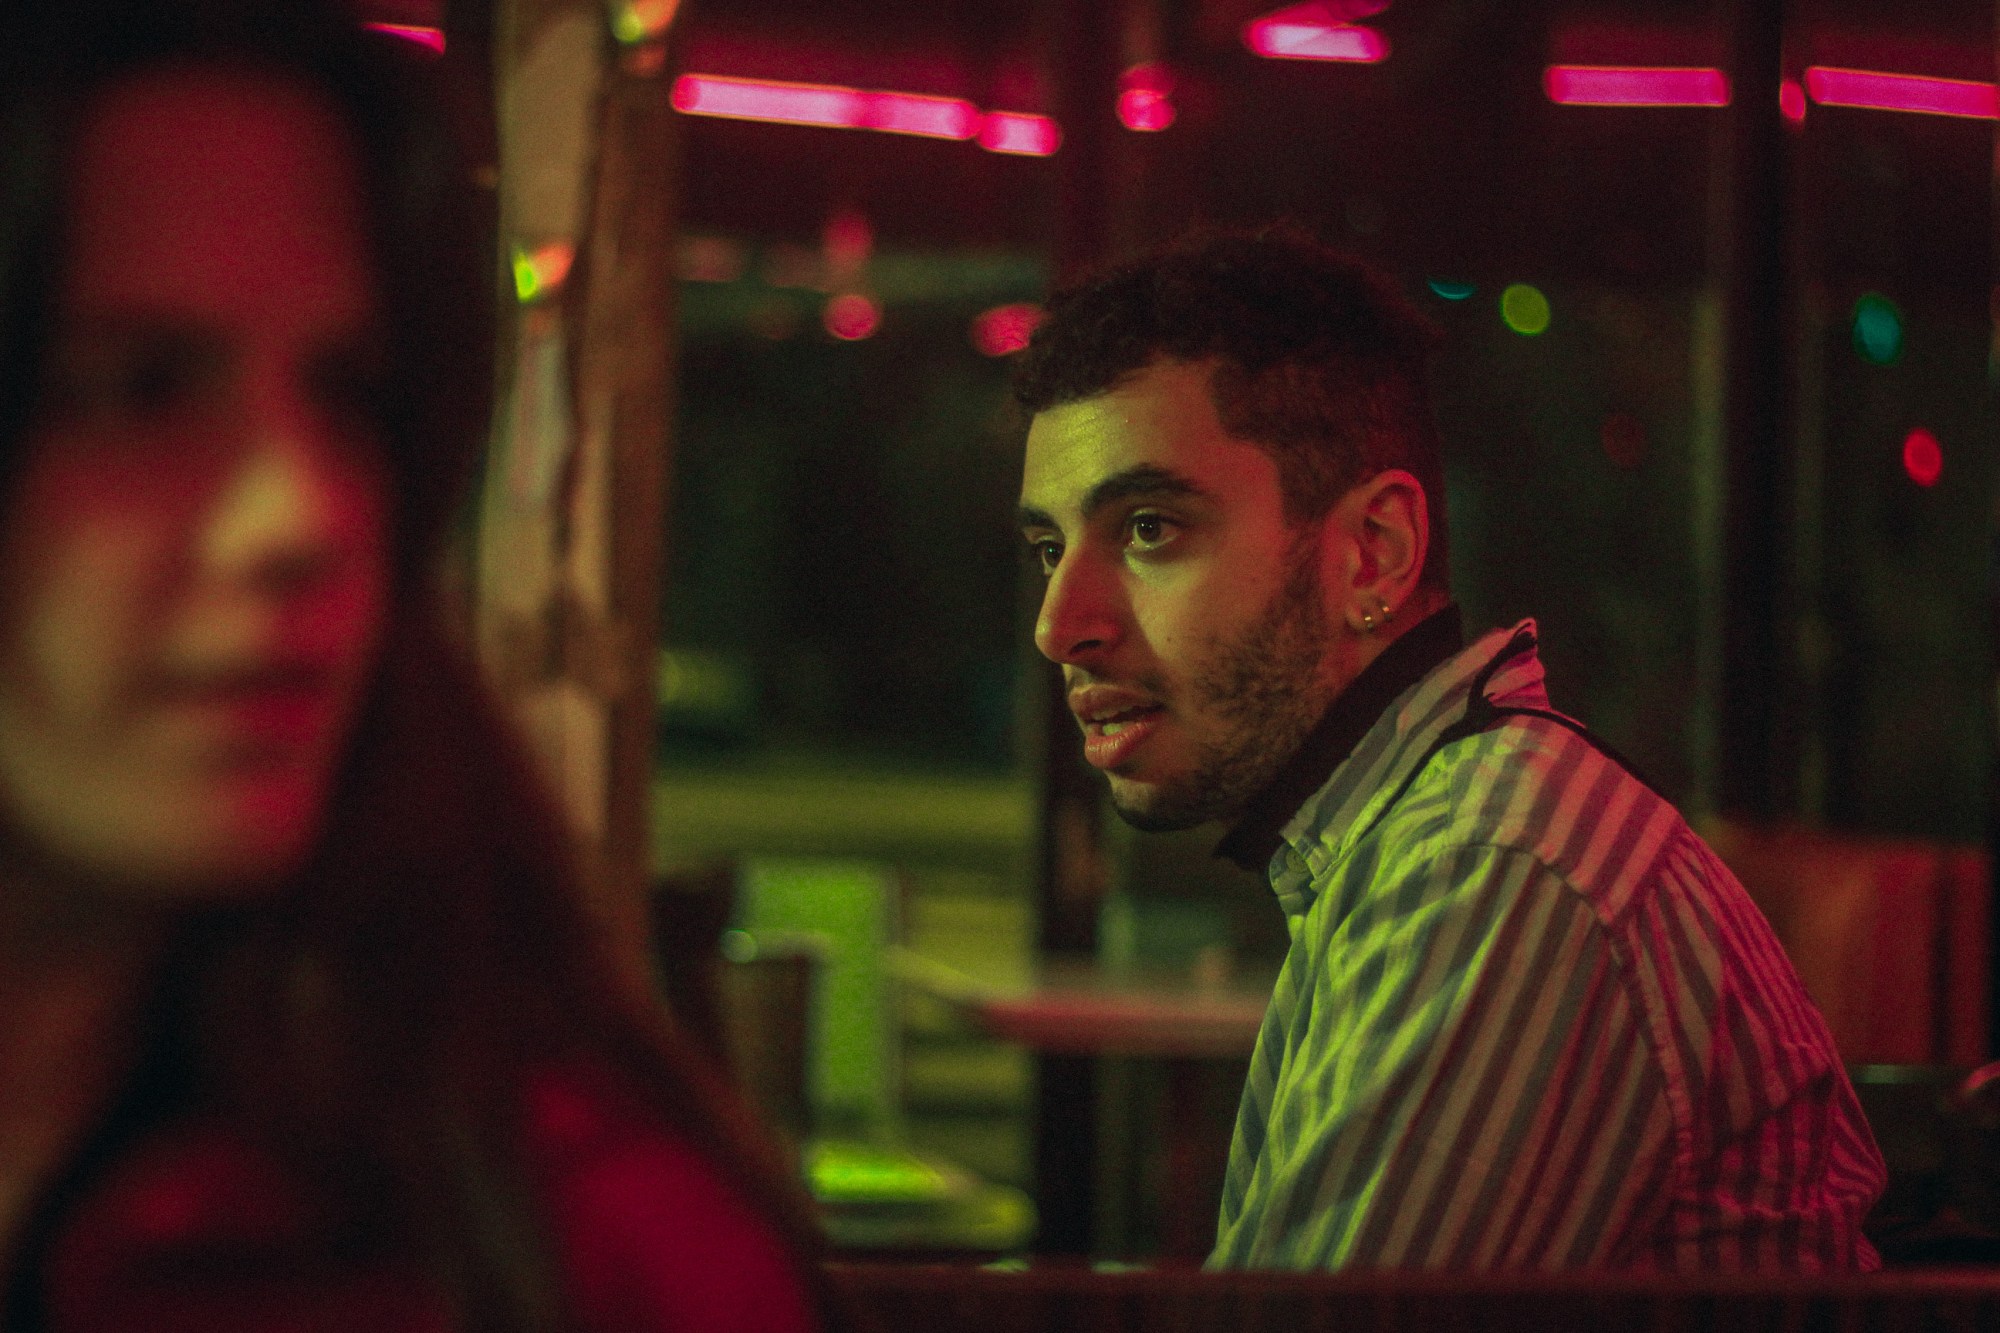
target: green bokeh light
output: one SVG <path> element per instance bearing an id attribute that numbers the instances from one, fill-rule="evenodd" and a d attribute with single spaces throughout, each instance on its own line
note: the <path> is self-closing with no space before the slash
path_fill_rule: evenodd
<path id="1" fill-rule="evenodd" d="M 541 290 L 541 280 L 532 257 L 521 249 L 515 249 L 512 256 L 512 271 L 518 300 L 523 303 L 532 302 Z"/>
<path id="2" fill-rule="evenodd" d="M 1476 285 L 1468 282 L 1459 282 L 1436 278 L 1427 279 L 1428 288 L 1436 295 L 1444 300 L 1456 302 L 1466 300 L 1476 293 L 1477 289 Z"/>
<path id="3" fill-rule="evenodd" d="M 1534 286 L 1523 283 L 1510 284 L 1503 292 L 1500 301 L 1503 321 L 1515 332 L 1524 336 L 1538 336 L 1547 329 L 1551 321 L 1551 308 L 1546 296 Z"/>
<path id="4" fill-rule="evenodd" d="M 1870 292 L 1862 295 L 1855 303 L 1852 322 L 1852 333 L 1855 350 L 1865 360 L 1877 365 L 1888 365 L 1900 358 L 1904 342 L 1904 325 L 1901 313 L 1893 301 L 1878 293 Z"/>

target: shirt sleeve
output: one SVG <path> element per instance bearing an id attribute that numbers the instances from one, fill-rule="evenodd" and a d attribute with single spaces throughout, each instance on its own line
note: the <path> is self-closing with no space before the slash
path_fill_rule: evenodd
<path id="1" fill-rule="evenodd" d="M 1674 1158 L 1674 1127 L 1659 1068 L 1611 945 L 1590 906 L 1534 856 L 1512 848 L 1452 846 L 1410 864 L 1320 939 L 1307 922 L 1293 984 L 1291 1022 L 1259 1044 L 1246 1093 L 1244 1123 L 1262 1126 L 1263 1139 L 1241 1181 L 1234 1152 L 1215 1265 L 1288 1268 L 1365 1266 L 1558 1268 L 1606 1264 L 1662 1198 Z"/>

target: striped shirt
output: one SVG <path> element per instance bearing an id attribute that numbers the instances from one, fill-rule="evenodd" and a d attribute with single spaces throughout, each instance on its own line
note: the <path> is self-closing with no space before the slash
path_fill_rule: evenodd
<path id="1" fill-rule="evenodd" d="M 1468 646 L 1402 693 L 1285 827 L 1268 872 L 1292 936 L 1241 1099 L 1211 1267 L 1623 1268 L 1675 1272 L 1817 1272 L 1877 1266 L 1860 1222 L 1885 1184 L 1881 1159 L 1826 1028 L 1767 924 L 1735 879 L 1670 805 L 1578 734 L 1551 720 L 1515 716 L 1434 750 L 1438 737 L 1465 716 L 1481 670 L 1498 663 L 1482 693 L 1494 706 L 1547 709 L 1542 670 L 1526 623 Z"/>

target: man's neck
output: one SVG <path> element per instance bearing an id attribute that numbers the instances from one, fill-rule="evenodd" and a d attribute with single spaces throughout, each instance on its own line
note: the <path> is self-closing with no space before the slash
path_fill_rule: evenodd
<path id="1" fill-rule="evenodd" d="M 1437 612 L 1452 604 L 1450 597 L 1442 592 L 1419 587 L 1392 620 L 1379 620 L 1373 630 L 1353 635 L 1344 675 L 1350 686 L 1377 660 L 1392 649 L 1398 641 L 1427 621 Z"/>
<path id="2" fill-rule="evenodd" d="M 1249 871 L 1262 873 L 1280 845 L 1282 830 L 1304 802 L 1318 790 L 1390 704 L 1409 687 L 1464 646 L 1458 608 L 1439 598 L 1428 614 L 1413 618 L 1407 609 L 1399 616 L 1401 632 L 1377 645 L 1263 792 L 1252 798 L 1214 852 Z"/>

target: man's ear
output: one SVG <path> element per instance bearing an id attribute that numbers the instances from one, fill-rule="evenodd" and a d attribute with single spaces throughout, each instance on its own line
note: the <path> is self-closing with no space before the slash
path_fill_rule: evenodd
<path id="1" fill-rule="evenodd" d="M 1391 468 L 1357 485 L 1339 500 L 1327 520 L 1324 576 L 1330 611 L 1354 631 L 1368 634 L 1394 618 L 1414 596 L 1429 550 L 1428 498 L 1421 484 L 1410 472 Z"/>

